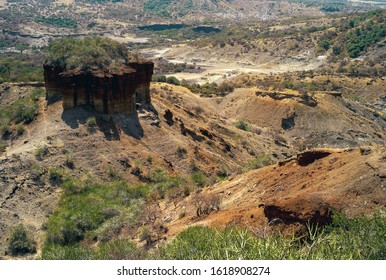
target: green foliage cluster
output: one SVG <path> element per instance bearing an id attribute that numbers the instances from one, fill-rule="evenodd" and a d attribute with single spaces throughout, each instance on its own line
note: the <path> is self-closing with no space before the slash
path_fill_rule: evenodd
<path id="1" fill-rule="evenodd" d="M 80 244 L 71 246 L 50 245 L 43 248 L 41 258 L 44 260 L 142 260 L 147 258 L 148 254 L 144 251 L 138 248 L 132 241 L 123 239 L 119 239 L 100 244 L 97 248 L 90 248 Z"/>
<path id="2" fill-rule="evenodd" d="M 152 78 L 152 82 L 160 82 L 167 83 L 175 85 L 179 85 L 181 84 L 179 80 L 176 77 L 172 76 L 167 77 L 164 75 L 154 75 Z"/>
<path id="3" fill-rule="evenodd" d="M 184 184 L 188 183 L 183 178 L 179 177 L 171 177 L 167 174 L 165 170 L 161 168 L 157 168 L 150 172 L 148 176 L 143 178 L 145 180 L 149 183 L 141 187 L 147 189 L 146 194 L 153 197 L 157 197 L 162 199 L 166 197 L 168 193 L 172 190 L 178 189 Z"/>
<path id="4" fill-rule="evenodd" d="M 175 85 L 180 85 L 180 81 L 175 77 L 174 76 L 170 76 L 166 78 L 166 83 L 172 84 Z"/>
<path id="5" fill-rule="evenodd" d="M 317 85 L 313 83 L 299 82 L 285 81 L 284 83 L 284 87 L 289 89 L 293 89 L 299 91 L 313 91 L 317 90 Z"/>
<path id="6" fill-rule="evenodd" d="M 210 46 L 224 48 L 228 46 L 235 47 L 233 46 L 238 46 L 242 47 L 241 52 L 247 52 L 253 49 L 257 49 L 261 44 L 265 45 L 265 41 L 268 39 L 275 41 L 279 38 L 284 38 L 290 36 L 297 37 L 302 41 L 304 40 L 305 36 L 327 29 L 327 26 L 313 26 L 300 29 L 283 29 L 273 30 L 269 24 L 263 23 L 253 26 L 249 23 L 244 25 L 243 24 L 231 25 L 216 31 L 209 33 L 208 36 L 191 43 L 197 46 Z M 287 23 L 281 23 L 285 25 Z"/>
<path id="7" fill-rule="evenodd" d="M 43 160 L 46 155 L 48 155 L 48 148 L 45 146 L 41 147 L 40 147 L 36 149 L 35 153 L 35 157 L 39 160 Z"/>
<path id="8" fill-rule="evenodd" d="M 152 78 L 152 82 L 158 82 L 167 83 L 175 85 L 179 85 L 181 84 L 179 80 L 176 77 L 172 76 L 167 77 L 164 75 L 154 75 Z"/>
<path id="9" fill-rule="evenodd" d="M 164 75 L 153 75 L 152 80 L 152 82 L 159 82 L 166 83 L 167 79 L 168 78 Z"/>
<path id="10" fill-rule="evenodd" d="M 261 168 L 265 166 L 267 166 L 273 163 L 272 158 L 266 155 L 262 155 L 260 156 L 259 156 L 247 163 L 247 165 L 245 166 L 243 171 L 247 171 Z"/>
<path id="11" fill-rule="evenodd" d="M 230 82 L 225 81 L 219 84 L 215 83 L 207 83 L 203 85 L 186 82 L 183 82 L 181 85 L 187 88 L 192 92 L 198 94 L 209 97 L 214 96 L 224 96 L 234 91 L 235 85 Z"/>
<path id="12" fill-rule="evenodd" d="M 208 178 L 205 175 L 205 174 L 200 171 L 196 171 L 191 174 L 191 179 L 194 184 L 199 188 L 201 188 L 205 186 L 208 182 Z"/>
<path id="13" fill-rule="evenodd" d="M 54 16 L 48 17 L 38 16 L 40 17 L 36 17 L 35 21 L 41 23 L 45 24 L 50 25 L 61 28 L 71 28 L 73 29 L 77 27 L 77 21 L 74 20 L 69 18 L 64 17 L 60 17 Z"/>
<path id="14" fill-rule="evenodd" d="M 338 30 L 344 33 L 342 39 L 338 39 L 333 47 L 333 54 L 338 55 L 344 54 L 352 58 L 357 58 L 369 48 L 384 39 L 386 35 L 386 27 L 385 29 L 386 19 L 385 12 L 381 10 L 377 10 L 358 16 L 349 17 L 346 21 L 340 23 Z"/>
<path id="15" fill-rule="evenodd" d="M 179 1 L 165 0 L 146 0 L 144 3 L 144 10 L 154 15 L 167 18 L 173 17 L 176 18 L 182 17 L 196 9 L 196 8 L 192 0 Z"/>
<path id="16" fill-rule="evenodd" d="M 76 245 L 88 235 L 96 234 L 97 230 L 105 224 L 110 222 L 114 218 L 124 221 L 129 225 L 135 224 L 140 213 L 146 196 L 146 188 L 142 188 L 128 185 L 125 181 L 118 181 L 109 183 L 93 182 L 83 182 L 70 178 L 62 181 L 62 186 L 64 192 L 57 211 L 50 218 L 47 224 L 47 233 L 45 246 L 57 245 L 64 246 L 71 246 Z"/>
<path id="17" fill-rule="evenodd" d="M 348 54 L 351 58 L 355 58 L 359 56 L 363 52 L 367 50 L 371 46 L 378 42 L 386 36 L 386 29 L 384 25 L 386 21 L 381 24 L 375 24 L 371 21 L 364 27 L 358 27 L 348 33 L 346 37 Z"/>
<path id="18" fill-rule="evenodd" d="M 340 10 L 342 9 L 337 6 L 322 6 L 324 7 L 320 8 L 320 10 L 328 13 L 332 13 L 342 11 Z"/>
<path id="19" fill-rule="evenodd" d="M 157 73 L 163 74 L 172 73 L 177 73 L 189 71 L 192 71 L 197 68 L 196 67 L 195 65 L 190 65 L 186 63 L 170 63 L 167 61 L 162 59 L 157 61 L 157 70 L 156 68 Z"/>
<path id="20" fill-rule="evenodd" d="M 119 180 L 108 182 L 99 182 L 92 178 L 82 181 L 72 178 L 61 168 L 50 168 L 49 173 L 50 179 L 62 186 L 63 194 L 56 211 L 49 219 L 46 225 L 47 231 L 42 255 L 42 259 L 82 259 L 95 258 L 114 259 L 114 254 L 118 257 L 137 258 L 142 257 L 128 241 L 113 241 L 119 234 L 122 228 L 131 228 L 139 226 L 139 220 L 144 209 L 145 202 L 150 196 L 164 198 L 168 191 L 180 187 L 183 182 L 181 178 L 170 177 L 161 169 L 157 169 L 149 175 L 148 184 L 138 185 L 129 184 L 126 180 Z M 79 245 L 85 239 L 104 243 L 95 250 Z M 121 255 L 118 248 L 123 245 Z"/>
<path id="21" fill-rule="evenodd" d="M 90 118 L 89 116 L 86 120 L 86 122 L 87 126 L 92 127 L 96 126 L 97 124 L 97 122 L 95 116 L 91 116 Z"/>
<path id="22" fill-rule="evenodd" d="M 30 82 L 43 81 L 43 70 L 41 66 L 41 61 L 35 57 L 31 55 L 26 54 L 4 53 L 0 53 L 0 84 L 4 82 Z"/>
<path id="23" fill-rule="evenodd" d="M 32 236 L 23 225 L 19 225 L 12 229 L 9 240 L 8 241 L 8 247 L 9 253 L 13 256 L 17 256 L 36 252 L 36 243 L 33 238 Z"/>
<path id="24" fill-rule="evenodd" d="M 144 10 L 149 12 L 155 15 L 163 17 L 169 17 L 171 16 L 169 7 L 172 3 L 172 1 L 170 0 L 146 0 L 144 3 Z"/>
<path id="25" fill-rule="evenodd" d="M 184 24 L 156 24 L 152 25 L 146 25 L 138 27 L 138 29 L 148 33 L 154 33 L 157 35 L 157 39 L 164 38 L 175 40 L 193 40 L 198 39 L 204 37 L 209 37 L 217 33 L 221 32 L 221 29 L 208 26 L 192 26 Z"/>
<path id="26" fill-rule="evenodd" d="M 14 102 L 10 104 L 0 108 L 0 137 L 6 138 L 14 134 L 19 135 L 22 129 L 20 125 L 24 124 L 28 124 L 34 120 L 38 113 L 39 99 L 45 91 L 40 89 L 34 89 L 28 96 L 22 97 L 18 99 Z"/>
<path id="27" fill-rule="evenodd" d="M 309 225 L 307 235 L 300 237 L 288 237 L 278 234 L 271 234 L 259 238 L 246 229 L 229 228 L 224 230 L 218 230 L 202 227 L 192 227 L 179 234 L 173 241 L 162 248 L 160 254 L 162 259 L 191 260 L 211 260 L 236 259 L 254 260 L 258 259 L 291 260 L 361 260 L 367 260 L 371 259 L 382 260 L 386 257 L 386 242 L 384 234 L 386 229 L 386 218 L 378 215 L 369 218 L 364 217 L 349 219 L 338 213 L 335 217 L 332 225 L 322 229 Z"/>
<path id="28" fill-rule="evenodd" d="M 246 122 L 242 120 L 238 120 L 235 122 L 235 126 L 239 129 L 241 130 L 248 131 L 249 129 L 249 124 Z"/>
<path id="29" fill-rule="evenodd" d="M 320 47 L 326 51 L 330 48 L 330 43 L 328 39 L 324 39 L 319 42 L 319 47 Z"/>
<path id="30" fill-rule="evenodd" d="M 49 170 L 49 178 L 52 184 L 56 185 L 60 185 L 62 184 L 69 179 L 63 168 L 57 167 L 51 167 Z"/>
<path id="31" fill-rule="evenodd" d="M 48 47 L 47 53 L 49 62 L 54 65 L 69 69 L 75 69 L 88 70 L 92 68 L 97 68 L 101 69 L 118 67 L 128 62 L 128 51 L 126 46 L 110 39 L 99 37 L 87 37 L 85 38 L 63 38 L 52 42 Z"/>

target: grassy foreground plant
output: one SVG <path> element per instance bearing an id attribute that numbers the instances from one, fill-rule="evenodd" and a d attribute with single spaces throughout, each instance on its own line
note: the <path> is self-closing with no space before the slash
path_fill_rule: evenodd
<path id="1" fill-rule="evenodd" d="M 234 259 L 267 259 L 288 260 L 292 259 L 299 260 L 360 260 L 377 259 L 382 260 L 386 258 L 386 218 L 376 214 L 371 217 L 362 217 L 350 219 L 340 214 L 336 214 L 332 225 L 323 229 L 309 228 L 308 235 L 301 238 L 293 236 L 287 237 L 280 234 L 270 234 L 262 238 L 258 238 L 246 229 L 232 229 L 219 230 L 203 227 L 192 227 L 182 232 L 170 243 L 161 249 L 161 258 L 168 259 L 194 259 L 201 260 Z"/>
<path id="2" fill-rule="evenodd" d="M 13 256 L 23 255 L 26 254 L 31 253 L 35 253 L 36 251 L 36 243 L 33 239 L 31 235 L 23 225 L 17 225 L 11 232 L 10 238 L 8 243 L 8 247 L 9 253 Z"/>

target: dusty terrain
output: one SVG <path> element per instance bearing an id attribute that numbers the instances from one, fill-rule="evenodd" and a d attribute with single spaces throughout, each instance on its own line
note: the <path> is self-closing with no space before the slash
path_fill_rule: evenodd
<path id="1" fill-rule="evenodd" d="M 1 156 L 1 248 L 3 255 L 7 232 L 12 225 L 22 223 L 33 230 L 40 239 L 44 231 L 44 222 L 53 211 L 60 195 L 60 189 L 48 179 L 49 168 L 60 167 L 76 177 L 83 177 L 90 173 L 105 181 L 111 180 L 111 170 L 120 177 L 133 182 L 146 181 L 150 173 L 161 167 L 171 175 L 184 174 L 188 175 L 194 170 L 199 170 L 208 176 L 214 176 L 225 169 L 232 178 L 204 189 L 203 194 L 215 194 L 221 197 L 220 211 L 197 218 L 195 212 L 194 195 L 178 203 L 175 209 L 167 199 L 161 203 L 169 237 L 192 224 L 203 224 L 221 226 L 234 223 L 250 226 L 256 230 L 256 225 L 267 225 L 262 205 L 273 205 L 297 215 L 306 215 L 318 205 L 326 205 L 330 208 L 345 210 L 349 215 L 365 214 L 384 206 L 384 156 L 385 121 L 373 115 L 371 109 L 343 97 L 326 93 L 315 93 L 307 103 L 297 91 L 289 90 L 284 92 L 264 91 L 255 87 L 237 89 L 226 97 L 204 98 L 192 93 L 184 87 L 158 83 L 152 86 L 153 111 L 139 110 L 137 116 L 116 115 L 110 118 L 82 108 L 78 108 L 63 112 L 61 101 L 48 105 L 41 99 L 38 118 L 26 127 L 26 133 L 18 138 L 13 139 L 6 151 Z M 249 162 L 259 156 L 266 156 L 274 161 L 282 162 L 298 154 L 301 149 L 325 146 L 340 148 L 360 146 L 370 147 L 328 151 L 328 156 L 306 165 L 301 165 L 294 159 L 258 170 L 240 174 Z M 13 86 L 2 94 L 2 105 L 29 92 L 32 88 Z M 245 132 L 235 126 L 236 120 L 246 121 L 249 125 Z M 313 205 L 298 203 L 297 198 L 308 202 L 310 196 L 321 203 Z M 97 125 L 90 129 L 86 121 L 91 115 L 96 117 Z M 40 160 L 36 155 L 38 148 L 44 148 L 48 153 Z M 70 157 L 74 164 L 74 168 L 68 168 L 65 161 Z M 186 212 L 184 219 L 177 218 L 182 211 Z M 140 167 L 140 174 L 133 172 L 136 167 Z"/>
<path id="2" fill-rule="evenodd" d="M 254 51 L 242 52 L 239 47 L 233 47 L 229 46 L 225 48 L 200 47 L 196 47 L 183 44 L 174 46 L 160 50 L 151 49 L 142 51 L 142 54 L 151 59 L 156 59 L 161 57 L 171 63 L 194 65 L 201 70 L 196 73 L 174 73 L 169 76 L 174 76 L 180 80 L 184 80 L 201 84 L 216 82 L 220 82 L 243 73 L 262 73 L 264 74 L 314 70 L 319 68 L 327 63 L 327 57 L 322 55 L 316 55 L 313 50 L 315 46 L 311 45 L 302 50 L 302 52 L 297 52 L 292 55 L 284 54 L 286 49 L 283 45 L 282 54 L 278 52 L 272 53 Z"/>

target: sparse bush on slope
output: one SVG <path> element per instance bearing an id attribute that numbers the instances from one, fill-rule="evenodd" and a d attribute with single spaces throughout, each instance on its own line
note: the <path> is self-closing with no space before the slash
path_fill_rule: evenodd
<path id="1" fill-rule="evenodd" d="M 36 243 L 33 239 L 30 232 L 28 232 L 26 228 L 22 225 L 19 225 L 12 229 L 10 237 L 8 243 L 8 248 L 9 252 L 12 256 L 16 256 L 23 255 L 36 252 Z"/>

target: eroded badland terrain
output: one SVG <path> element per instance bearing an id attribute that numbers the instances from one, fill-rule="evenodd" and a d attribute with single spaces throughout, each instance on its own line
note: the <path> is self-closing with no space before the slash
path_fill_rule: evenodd
<path id="1" fill-rule="evenodd" d="M 384 210 L 386 205 L 386 14 L 384 1 L 187 1 L 99 1 L 95 0 L 21 1 L 0 1 L 0 135 L 0 259 L 41 259 L 244 258 L 337 258 L 384 259 L 386 255 Z M 216 256 L 208 240 L 220 253 Z"/>

